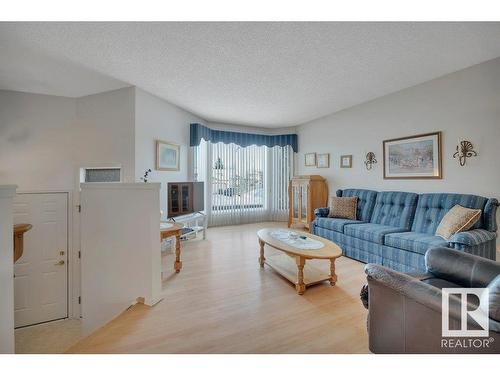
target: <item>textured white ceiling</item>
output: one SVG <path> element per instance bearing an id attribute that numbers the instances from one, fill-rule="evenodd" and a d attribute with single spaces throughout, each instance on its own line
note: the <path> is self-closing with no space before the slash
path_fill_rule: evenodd
<path id="1" fill-rule="evenodd" d="M 496 57 L 500 56 L 500 23 L 205 23 L 0 23 L 0 88 L 68 96 L 80 96 L 130 85 L 135 85 L 190 111 L 209 121 L 268 127 L 293 126 L 328 114 L 432 79 Z"/>

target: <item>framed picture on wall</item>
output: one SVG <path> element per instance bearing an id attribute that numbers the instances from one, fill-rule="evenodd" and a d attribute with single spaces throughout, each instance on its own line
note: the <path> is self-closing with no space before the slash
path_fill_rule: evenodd
<path id="1" fill-rule="evenodd" d="M 316 166 L 316 153 L 306 153 L 305 156 L 305 166 Z"/>
<path id="2" fill-rule="evenodd" d="M 180 171 L 180 145 L 158 140 L 156 142 L 156 170 L 165 171 Z"/>
<path id="3" fill-rule="evenodd" d="M 442 179 L 442 157 L 441 132 L 430 133 L 400 138 L 383 141 L 384 165 L 384 179 Z"/>
<path id="4" fill-rule="evenodd" d="M 329 153 L 325 153 L 323 154 L 317 154 L 317 168 L 329 168 L 330 160 L 330 155 Z"/>
<path id="5" fill-rule="evenodd" d="M 343 168 L 352 168 L 352 155 L 342 155 L 340 158 L 340 167 Z"/>

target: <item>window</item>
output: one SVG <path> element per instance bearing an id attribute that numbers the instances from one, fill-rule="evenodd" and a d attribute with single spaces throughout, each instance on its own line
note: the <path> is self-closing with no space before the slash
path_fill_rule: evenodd
<path id="1" fill-rule="evenodd" d="M 266 147 L 262 146 L 249 146 L 244 148 L 233 144 L 228 145 L 221 143 L 216 143 L 212 150 L 212 166 L 211 170 L 212 188 L 212 211 L 219 211 L 239 209 L 263 209 L 266 205 L 264 187 L 264 179 L 266 156 Z"/>
<path id="2" fill-rule="evenodd" d="M 121 182 L 121 168 L 82 168 L 81 173 L 81 182 L 85 182 L 89 183 L 96 182 Z"/>
<path id="3" fill-rule="evenodd" d="M 288 184 L 291 174 L 291 147 L 272 147 L 251 145 L 246 147 L 242 147 L 233 143 L 228 144 L 207 142 L 202 140 L 199 146 L 194 146 L 194 174 L 198 181 L 205 181 L 206 190 L 206 199 L 210 225 L 224 225 L 271 220 L 286 220 L 288 212 Z"/>

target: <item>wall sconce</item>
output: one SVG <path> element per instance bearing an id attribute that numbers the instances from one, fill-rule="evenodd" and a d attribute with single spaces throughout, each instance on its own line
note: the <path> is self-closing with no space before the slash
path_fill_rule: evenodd
<path id="1" fill-rule="evenodd" d="M 374 164 L 378 163 L 373 152 L 368 152 L 366 155 L 366 159 L 364 162 L 365 165 L 367 170 L 371 170 Z"/>
<path id="2" fill-rule="evenodd" d="M 456 147 L 456 151 L 453 155 L 453 158 L 457 158 L 457 156 L 459 160 L 460 166 L 465 166 L 466 162 L 466 159 L 471 157 L 475 157 L 477 156 L 477 152 L 473 150 L 473 145 L 470 141 L 464 140 L 460 141 L 459 142 L 459 143 Z"/>

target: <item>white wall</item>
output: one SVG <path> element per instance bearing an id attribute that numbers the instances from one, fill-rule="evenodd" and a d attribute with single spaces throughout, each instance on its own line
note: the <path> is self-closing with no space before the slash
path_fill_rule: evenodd
<path id="1" fill-rule="evenodd" d="M 14 305 L 13 242 L 13 199 L 16 191 L 16 187 L 11 185 L 0 185 L 0 353 L 14 353 Z"/>
<path id="2" fill-rule="evenodd" d="M 123 167 L 123 181 L 132 183 L 135 179 L 134 160 L 134 112 L 135 92 L 132 87 L 84 97 L 78 99 L 0 90 L 0 184 L 14 183 L 19 186 L 18 191 L 70 191 L 73 201 L 68 207 L 71 227 L 69 238 L 72 243 L 72 277 L 70 281 L 72 312 L 75 316 L 79 316 L 79 307 L 78 300 L 80 280 L 78 259 L 76 255 L 80 249 L 79 240 L 79 216 L 74 208 L 79 202 L 79 168 L 84 167 L 119 165 Z"/>
<path id="3" fill-rule="evenodd" d="M 0 183 L 17 183 L 20 191 L 33 190 L 73 190 L 77 188 L 79 167 L 99 165 L 106 163 L 120 164 L 123 168 L 125 181 L 134 182 L 134 88 L 126 88 L 109 92 L 83 97 L 78 99 L 0 90 Z"/>
<path id="4" fill-rule="evenodd" d="M 135 182 L 134 160 L 135 110 L 134 104 L 135 100 L 135 89 L 131 87 L 83 97 L 77 99 L 77 108 L 76 113 L 77 125 L 73 134 L 75 142 L 74 157 L 78 167 L 85 166 L 97 166 L 103 163 L 122 165 L 122 182 Z"/>
<path id="5" fill-rule="evenodd" d="M 76 99 L 0 90 L 0 183 L 14 183 L 18 185 L 20 190 L 69 189 L 73 188 L 74 173 L 72 159 L 73 149 L 77 139 L 74 135 L 76 115 Z"/>
<path id="6" fill-rule="evenodd" d="M 189 166 L 191 162 L 189 148 L 189 135 L 190 123 L 197 122 L 205 122 L 202 119 L 136 87 L 135 92 L 135 176 L 137 181 L 144 175 L 144 171 L 150 168 L 152 171 L 149 176 L 151 182 L 161 182 L 160 201 L 160 207 L 164 212 L 163 219 L 166 219 L 167 213 L 166 203 L 167 199 L 167 183 L 187 181 L 191 179 Z M 155 171 L 156 140 L 162 140 L 180 145 L 180 171 Z"/>
<path id="7" fill-rule="evenodd" d="M 496 59 L 390 95 L 350 108 L 300 126 L 298 130 L 300 151 L 296 160 L 296 174 L 320 174 L 328 179 L 331 195 L 339 188 L 361 188 L 423 192 L 460 192 L 500 198 L 500 169 L 498 165 L 500 158 L 500 59 Z M 443 180 L 383 180 L 382 140 L 435 131 L 443 131 Z M 457 160 L 452 157 L 459 137 L 470 140 L 480 156 L 468 159 L 466 167 L 460 167 Z M 304 166 L 304 152 L 331 153 L 331 165 L 328 170 Z M 353 154 L 353 169 L 339 169 L 339 157 L 343 154 Z M 364 166 L 365 154 L 373 150 L 378 162 L 372 171 L 367 171 Z"/>
<path id="8" fill-rule="evenodd" d="M 81 225 L 82 263 L 82 306 L 83 330 L 85 335 L 108 322 L 121 313 L 139 298 L 143 298 L 145 304 L 152 305 L 158 302 L 161 289 L 161 255 L 159 230 L 160 226 L 160 218 L 158 214 L 160 184 L 128 183 L 94 183 L 92 184 L 82 184 L 81 198 L 82 202 Z"/>

